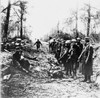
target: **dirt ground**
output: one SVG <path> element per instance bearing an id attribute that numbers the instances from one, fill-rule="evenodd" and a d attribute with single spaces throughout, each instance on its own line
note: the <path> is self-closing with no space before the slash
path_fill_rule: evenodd
<path id="1" fill-rule="evenodd" d="M 2 52 L 0 55 L 1 64 L 3 64 L 2 68 L 1 69 L 2 74 L 2 78 L 1 85 L 2 83 L 2 88 L 1 92 L 2 98 L 100 98 L 100 88 L 95 87 L 97 86 L 93 86 L 92 87 L 93 83 L 89 83 L 81 82 L 84 78 L 79 72 L 76 79 L 74 79 L 70 77 L 65 77 L 61 79 L 57 78 L 58 79 L 51 78 L 48 76 L 47 71 L 50 67 L 51 66 L 48 62 L 48 58 L 52 58 L 55 61 L 54 55 L 49 53 L 48 51 L 48 47 L 47 43 L 43 43 L 43 45 L 40 50 L 44 50 L 36 53 L 36 52 L 31 53 L 30 55 L 33 56 L 33 55 L 37 56 L 38 60 L 39 61 L 34 61 L 30 60 L 30 64 L 31 63 L 35 65 L 30 69 L 32 71 L 33 75 L 31 76 L 22 71 L 17 69 L 12 66 L 11 65 L 12 58 L 12 53 Z M 92 81 L 95 81 L 96 75 L 97 72 L 100 71 L 100 48 L 95 51 L 94 53 L 95 57 L 93 65 L 93 72 Z M 4 79 L 4 76 L 8 74 L 11 74 L 10 78 L 7 80 Z M 94 46 L 96 47 L 100 44 L 98 44 Z M 35 47 L 32 48 L 35 49 Z"/>

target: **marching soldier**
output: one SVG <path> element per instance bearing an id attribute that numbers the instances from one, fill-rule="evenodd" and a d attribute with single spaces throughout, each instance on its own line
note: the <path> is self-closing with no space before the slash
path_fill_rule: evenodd
<path id="1" fill-rule="evenodd" d="M 14 54 L 13 55 L 13 63 L 14 67 L 20 67 L 21 69 L 21 67 L 27 70 L 29 70 L 30 64 L 28 60 L 27 59 L 33 60 L 37 61 L 36 57 L 32 57 L 26 56 L 22 50 L 22 49 L 19 48 L 21 47 L 16 47 L 16 50 Z"/>
<path id="2" fill-rule="evenodd" d="M 81 39 L 79 38 L 77 38 L 77 45 L 79 48 L 79 52 L 78 50 L 79 54 L 80 55 L 83 49 L 83 44 L 81 43 Z"/>
<path id="3" fill-rule="evenodd" d="M 81 40 L 78 36 L 77 41 L 77 45 L 79 48 L 78 53 L 78 57 L 79 57 L 83 49 L 83 43 L 81 43 Z M 81 62 L 77 62 L 77 67 L 79 67 L 79 72 L 81 72 L 81 69 L 82 65 L 81 67 L 82 63 Z"/>
<path id="4" fill-rule="evenodd" d="M 71 74 L 70 70 L 71 72 L 70 67 L 70 63 L 68 62 L 68 58 L 70 54 L 69 55 L 70 44 L 70 40 L 67 40 L 65 43 L 65 48 L 64 52 L 60 58 L 59 57 L 59 61 L 61 61 L 63 63 L 65 71 L 66 71 L 66 75 L 68 75 L 69 71 Z"/>
<path id="5" fill-rule="evenodd" d="M 79 48 L 76 43 L 76 41 L 77 40 L 73 39 L 72 39 L 71 43 L 72 41 L 71 45 L 71 49 L 69 50 L 70 54 L 69 60 L 71 64 L 71 70 L 73 74 L 73 77 L 77 76 L 76 75 L 76 71 L 78 67 L 77 64 L 77 62 L 79 54 Z"/>
<path id="6" fill-rule="evenodd" d="M 57 42 L 56 43 L 56 47 L 55 56 L 57 60 L 60 58 L 61 50 L 62 45 L 60 41 L 59 41 Z"/>
<path id="7" fill-rule="evenodd" d="M 85 40 L 86 44 L 84 45 L 86 45 L 79 58 L 80 61 L 82 59 L 83 60 L 82 73 L 84 75 L 85 79 L 84 78 L 83 82 L 87 82 L 90 83 L 91 81 L 91 76 L 93 73 L 93 57 L 92 59 L 93 53 L 93 48 L 90 44 L 89 41 L 90 43 L 89 38 L 90 37 L 86 37 Z"/>
<path id="8" fill-rule="evenodd" d="M 54 37 L 52 44 L 52 52 L 55 53 L 56 51 L 56 47 L 57 43 Z"/>

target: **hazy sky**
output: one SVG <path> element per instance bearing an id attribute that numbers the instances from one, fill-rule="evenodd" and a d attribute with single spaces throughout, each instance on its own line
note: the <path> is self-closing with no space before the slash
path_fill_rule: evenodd
<path id="1" fill-rule="evenodd" d="M 44 35 L 48 33 L 49 33 L 52 28 L 56 27 L 56 26 L 59 20 L 61 23 L 65 18 L 69 16 L 70 12 L 77 9 L 77 5 L 79 9 L 82 5 L 83 6 L 84 3 L 88 3 L 90 1 L 88 0 L 26 0 L 30 3 L 28 3 L 28 8 L 27 23 L 26 25 L 31 26 L 32 34 L 32 36 L 30 37 L 35 38 L 39 38 Z M 91 5 L 100 9 L 100 0 L 90 0 Z M 1 5 L 7 6 L 5 5 L 7 5 L 7 1 L 9 0 L 1 0 Z M 16 0 L 11 0 L 12 2 Z"/>

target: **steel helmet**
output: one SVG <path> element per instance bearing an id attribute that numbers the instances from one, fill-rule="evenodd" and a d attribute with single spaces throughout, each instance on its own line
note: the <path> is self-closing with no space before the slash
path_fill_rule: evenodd
<path id="1" fill-rule="evenodd" d="M 76 42 L 76 39 L 72 39 L 71 42 Z"/>
<path id="2" fill-rule="evenodd" d="M 67 44 L 71 42 L 72 41 L 68 40 L 64 43 Z"/>

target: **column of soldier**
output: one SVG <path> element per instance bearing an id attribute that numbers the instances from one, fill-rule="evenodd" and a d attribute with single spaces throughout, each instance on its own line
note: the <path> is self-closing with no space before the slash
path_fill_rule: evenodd
<path id="1" fill-rule="evenodd" d="M 91 83 L 92 81 L 91 82 L 91 77 L 93 74 L 93 48 L 90 42 L 90 41 L 89 37 L 85 37 L 85 39 L 84 40 L 79 38 L 65 41 L 59 40 L 57 40 L 53 39 L 52 43 L 49 43 L 49 49 L 50 49 L 49 51 L 54 53 L 57 60 L 58 60 L 59 64 L 63 64 L 64 68 L 65 71 L 67 76 L 73 76 L 71 77 L 76 78 L 77 74 L 77 70 L 79 70 L 80 73 L 84 75 L 84 80 L 81 81 Z"/>

